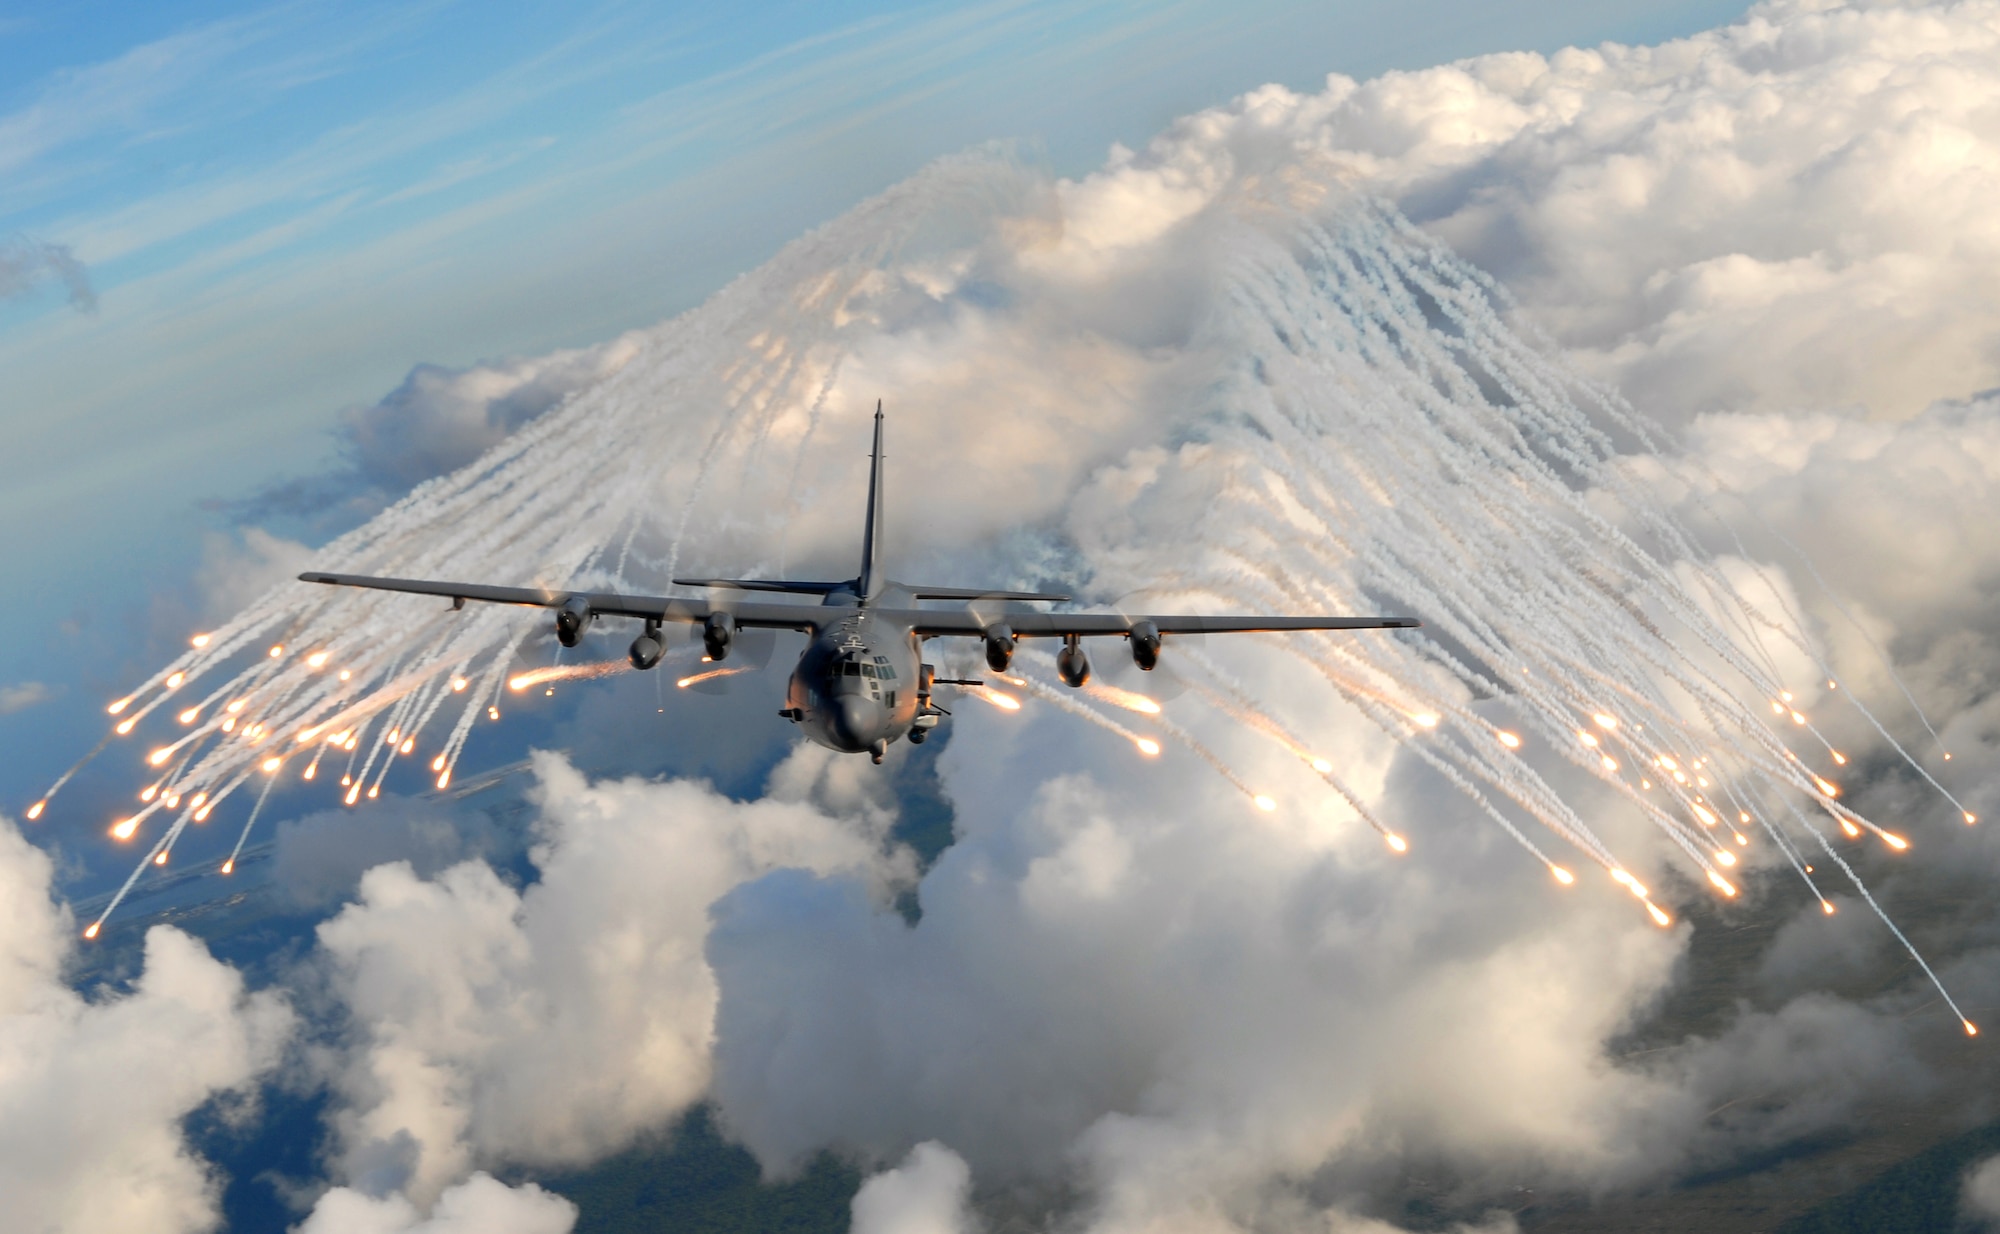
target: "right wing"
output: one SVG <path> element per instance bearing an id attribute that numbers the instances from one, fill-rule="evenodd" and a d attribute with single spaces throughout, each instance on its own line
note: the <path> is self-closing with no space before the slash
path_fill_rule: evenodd
<path id="1" fill-rule="evenodd" d="M 878 617 L 907 624 L 920 636 L 982 636 L 991 625 L 1004 624 L 1018 637 L 1114 636 L 1130 634 L 1136 624 L 1149 621 L 1160 634 L 1244 633 L 1420 627 L 1421 622 L 1412 617 L 1388 617 L 1137 615 L 1000 611 L 987 617 L 965 610 L 873 610 Z"/>
<path id="2" fill-rule="evenodd" d="M 701 624 L 712 614 L 727 613 L 738 627 L 800 630 L 815 633 L 824 619 L 845 614 L 853 610 L 797 604 L 745 603 L 717 603 L 679 598 L 525 588 L 315 572 L 298 575 L 300 581 L 452 598 L 456 606 L 467 600 L 562 610 L 574 600 L 582 600 L 593 614 L 631 617 L 649 620 Z"/>

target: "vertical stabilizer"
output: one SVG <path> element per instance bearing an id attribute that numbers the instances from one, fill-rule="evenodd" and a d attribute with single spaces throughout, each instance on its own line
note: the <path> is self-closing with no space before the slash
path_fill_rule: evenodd
<path id="1" fill-rule="evenodd" d="M 880 592 L 885 581 L 881 571 L 880 543 L 883 532 L 882 454 L 883 436 L 883 412 L 879 398 L 875 420 L 862 559 L 858 582 L 862 599 L 871 599 Z"/>

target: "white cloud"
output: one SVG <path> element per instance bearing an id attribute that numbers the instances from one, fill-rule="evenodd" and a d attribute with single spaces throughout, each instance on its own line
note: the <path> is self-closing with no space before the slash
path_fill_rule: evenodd
<path id="1" fill-rule="evenodd" d="M 32 681 L 0 687 L 0 715 L 12 714 L 46 702 L 55 697 L 56 691 L 45 683 Z"/>
<path id="2" fill-rule="evenodd" d="M 579 1213 L 574 1204 L 531 1183 L 515 1188 L 480 1172 L 445 1190 L 427 1216 L 421 1216 L 409 1200 L 399 1195 L 375 1198 L 345 1187 L 332 1188 L 317 1201 L 311 1215 L 295 1229 L 295 1234 L 569 1234 Z"/>
<path id="3" fill-rule="evenodd" d="M 423 480 L 454 471 L 476 459 L 534 417 L 622 367 L 636 352 L 636 339 L 628 336 L 599 345 L 532 358 L 491 361 L 457 371 L 424 364 L 413 370 L 398 388 L 373 406 L 343 416 L 342 444 L 361 480 L 385 492 L 397 495 Z"/>
<path id="4" fill-rule="evenodd" d="M 312 552 L 306 545 L 271 534 L 258 527 L 246 527 L 232 534 L 210 532 L 204 536 L 202 560 L 195 574 L 195 588 L 199 598 L 199 619 L 211 623 L 225 619 L 274 586 L 292 579 L 311 562 Z"/>
<path id="5" fill-rule="evenodd" d="M 966 1163 L 944 1145 L 928 1141 L 915 1146 L 901 1165 L 866 1179 L 852 1201 L 852 1234 L 971 1234 L 978 1226 L 968 1206 L 971 1176 Z"/>
<path id="6" fill-rule="evenodd" d="M 425 882 L 403 862 L 375 868 L 362 878 L 358 901 L 318 928 L 334 987 L 353 1019 L 353 1046 L 336 1074 L 341 1174 L 372 1195 L 398 1190 L 424 1205 L 477 1164 L 503 1161 L 553 1165 L 586 1161 L 671 1118 L 702 1095 L 708 1081 L 715 985 L 703 955 L 710 902 L 733 886 L 777 865 L 894 877 L 899 867 L 883 857 L 881 826 L 832 818 L 808 804 L 773 800 L 736 804 L 695 783 L 587 782 L 565 762 L 543 754 L 537 762 L 543 813 L 532 855 L 539 881 L 517 892 L 481 862 L 462 863 Z"/>
<path id="7" fill-rule="evenodd" d="M 1991 1228 L 2000 1221 L 2000 1157 L 1989 1158 L 1975 1166 L 1968 1174 L 1965 1180 L 1961 1204 L 1961 1215 L 1967 1222 L 1983 1228 Z"/>
<path id="8" fill-rule="evenodd" d="M 1144 151 L 1071 188 L 1069 257 L 1093 259 L 1197 212 L 1236 176 L 1264 172 L 1311 181 L 1343 176 L 1396 200 L 1408 214 L 1505 282 L 1537 326 L 1552 332 L 1572 356 L 1657 414 L 1676 419 L 1704 411 L 1855 407 L 1896 417 L 2000 383 L 1989 290 L 2000 271 L 2000 235 L 1986 206 L 2000 186 L 2000 9 L 1990 2 L 1849 4 L 1775 0 L 1755 6 L 1740 23 L 1662 45 L 1501 54 L 1359 82 L 1335 75 L 1318 95 L 1267 87 L 1233 104 L 1182 119 Z"/>
<path id="9" fill-rule="evenodd" d="M 218 1098 L 246 1099 L 280 1054 L 293 1022 L 285 1003 L 270 993 L 247 994 L 238 975 L 181 932 L 157 926 L 146 935 L 144 968 L 128 992 L 81 997 L 60 980 L 74 937 L 73 918 L 49 898 L 51 863 L 9 822 L 0 819 L 0 1183 L 10 1227 L 60 1234 L 119 1229 L 195 1234 L 215 1228 L 220 1179 L 185 1143 L 182 1123 L 193 1111 Z"/>

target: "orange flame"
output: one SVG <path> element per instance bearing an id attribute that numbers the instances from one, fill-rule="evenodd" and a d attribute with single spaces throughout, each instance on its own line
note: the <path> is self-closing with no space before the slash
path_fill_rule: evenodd
<path id="1" fill-rule="evenodd" d="M 1158 702 L 1144 695 L 1099 682 L 1092 681 L 1086 688 L 1085 692 L 1092 697 L 1125 709 L 1148 715 L 1162 715 L 1162 707 Z"/>
<path id="2" fill-rule="evenodd" d="M 509 689 L 518 692 L 535 685 L 554 681 L 595 678 L 627 670 L 630 666 L 624 659 L 567 666 L 554 666 L 531 670 L 511 678 L 508 682 Z M 728 672 L 749 671 L 747 667 L 734 670 L 723 670 Z"/>
<path id="3" fill-rule="evenodd" d="M 726 668 L 710 670 L 679 679 L 676 688 L 685 688 L 702 682 L 720 678 L 724 678 L 751 671 L 746 665 L 733 668 Z"/>

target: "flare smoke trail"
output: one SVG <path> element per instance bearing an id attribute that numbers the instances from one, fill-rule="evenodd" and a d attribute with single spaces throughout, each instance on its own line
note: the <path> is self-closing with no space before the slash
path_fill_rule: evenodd
<path id="1" fill-rule="evenodd" d="M 1791 747 L 1806 730 L 1768 712 L 1791 695 L 1766 638 L 1824 666 L 1796 618 L 1762 612 L 1619 459 L 1655 451 L 1656 428 L 1509 326 L 1503 292 L 1387 206 L 1303 175 L 1238 176 L 1172 233 L 1204 256 L 1201 310 L 1172 342 L 1095 339 L 1114 398 L 1046 424 L 1021 407 L 1002 423 L 1031 467 L 1081 454 L 1054 500 L 956 483 L 946 506 L 1001 502 L 1013 522 L 1043 527 L 1039 541 L 1008 540 L 1022 582 L 1057 574 L 1087 597 L 1147 586 L 1220 611 L 1412 612 L 1427 623 L 1413 638 L 1300 637 L 1272 642 L 1354 711 L 1436 769 L 1565 883 L 1572 875 L 1545 847 L 1601 867 L 1664 925 L 1669 915 L 1533 762 L 1555 754 L 1608 784 L 1723 895 L 1736 895 L 1734 822 L 1756 820 L 1790 857 L 1801 804 L 1901 844 L 1840 804 L 1827 749 Z M 707 562 L 778 569 L 850 523 L 844 489 L 802 520 L 816 494 L 852 481 L 806 474 L 886 391 L 911 463 L 895 476 L 914 494 L 924 476 L 915 440 L 962 408 L 924 404 L 914 388 L 943 380 L 888 346 L 922 349 L 947 325 L 1043 361 L 1059 331 L 1037 336 L 1017 305 L 1077 302 L 1063 337 L 1076 336 L 1104 282 L 1143 275 L 1150 235 L 1083 253 L 1061 191 L 1004 156 L 985 152 L 940 164 L 793 245 L 698 309 L 648 332 L 628 363 L 459 472 L 434 480 L 316 556 L 320 570 L 658 592 L 697 542 Z M 277 775 L 330 747 L 348 752 L 347 800 L 378 791 L 393 762 L 416 751 L 447 781 L 480 718 L 493 715 L 517 651 L 550 638 L 539 613 L 292 583 L 272 591 L 113 706 L 122 726 L 164 710 L 176 736 L 151 756 L 182 770 L 120 833 L 130 837 L 170 800 L 214 806 L 258 770 Z M 1074 516 L 1069 539 L 1047 528 L 1092 468 L 1123 468 L 1132 491 L 1119 519 Z M 1210 701 L 1293 748 L 1309 744 L 1226 682 L 1168 710 Z M 928 436 L 970 452 L 993 420 L 966 410 L 968 428 Z M 194 813 L 171 816 L 153 852 L 167 853 Z M 1351 788 L 1326 780 L 1364 820 L 1390 835 Z M 1217 753 L 1200 749 L 1226 777 L 1246 783 Z"/>

